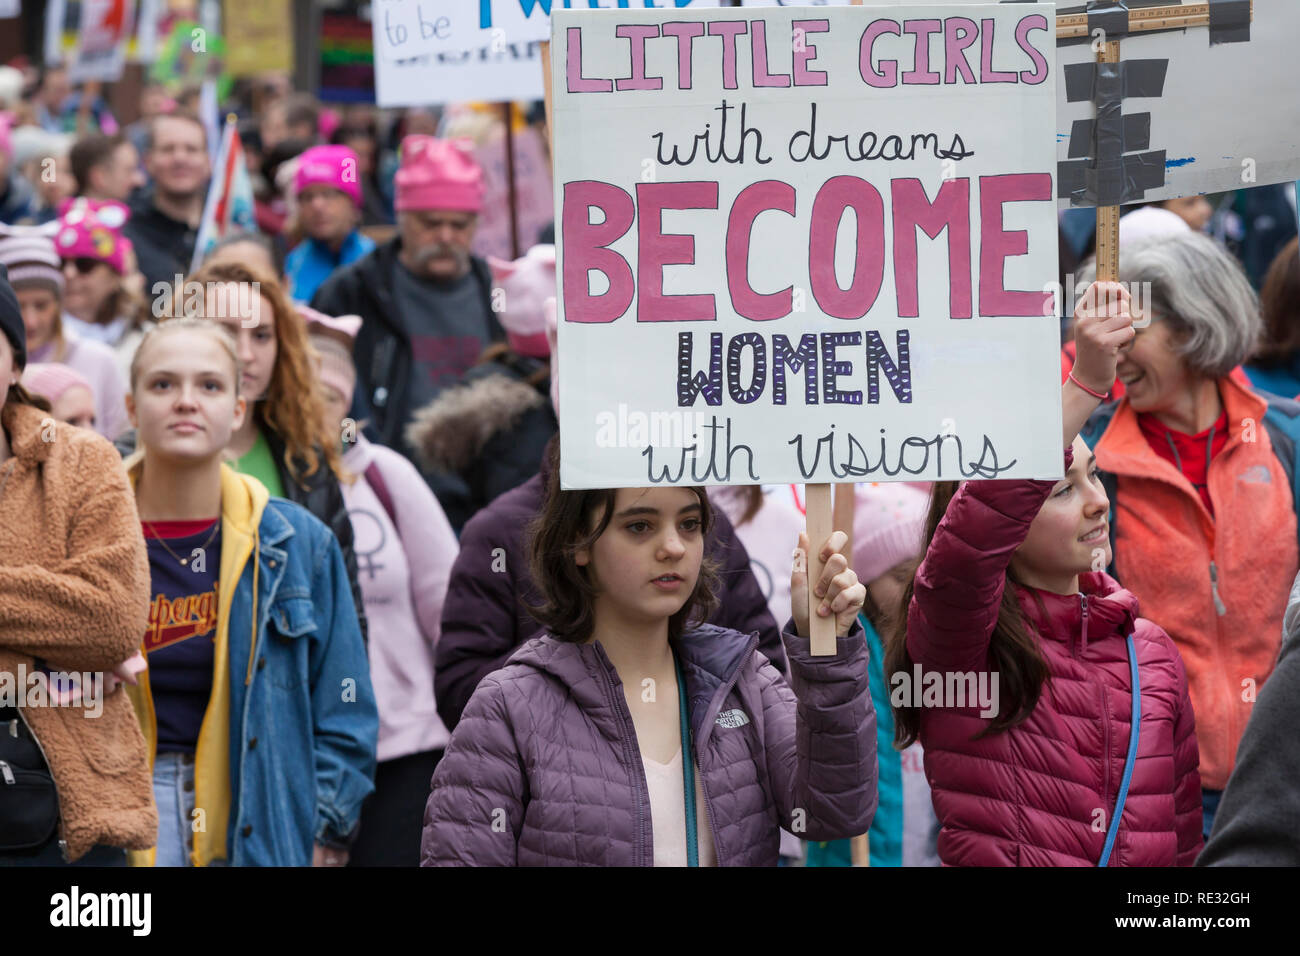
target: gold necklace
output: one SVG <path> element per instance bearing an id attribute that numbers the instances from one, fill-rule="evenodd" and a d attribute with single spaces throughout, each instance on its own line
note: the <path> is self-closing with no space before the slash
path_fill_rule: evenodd
<path id="1" fill-rule="evenodd" d="M 141 519 L 145 526 L 150 532 L 154 540 L 158 541 L 168 553 L 183 566 L 187 566 L 189 559 L 178 556 L 166 543 L 166 539 L 158 534 L 151 523 Z M 205 551 L 211 543 L 220 527 L 220 516 L 214 522 L 213 528 L 207 539 L 197 550 Z"/>

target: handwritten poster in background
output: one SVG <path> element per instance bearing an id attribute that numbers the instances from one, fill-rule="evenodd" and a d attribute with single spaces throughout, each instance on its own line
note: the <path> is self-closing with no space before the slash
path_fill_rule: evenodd
<path id="1" fill-rule="evenodd" d="M 376 97 L 380 106 L 412 106 L 471 101 L 497 101 L 541 99 L 543 95 L 540 43 L 550 38 L 549 12 L 565 8 L 572 0 L 375 0 L 372 7 Z M 718 0 L 647 0 L 657 9 L 690 9 L 718 7 Z M 597 0 L 601 8 L 617 9 L 619 0 Z M 585 10 L 590 0 L 580 0 Z"/>
<path id="2" fill-rule="evenodd" d="M 983 8 L 973 30 L 943 43 L 947 21 L 964 13 L 950 6 L 650 12 L 555 12 L 553 54 L 556 201 L 559 243 L 562 482 L 567 488 L 988 477 L 1059 477 L 1062 471 L 1058 327 L 1043 289 L 1057 272 L 1054 115 L 1057 80 L 1051 4 L 1017 4 Z"/>
<path id="3" fill-rule="evenodd" d="M 223 26 L 227 45 L 226 70 L 233 77 L 252 76 L 264 72 L 277 70 L 292 71 L 294 63 L 294 43 L 292 27 L 292 0 L 223 0 Z"/>
<path id="4" fill-rule="evenodd" d="M 74 83 L 92 80 L 111 82 L 121 78 L 126 59 L 127 47 L 134 28 L 135 0 L 80 0 L 77 39 L 69 64 L 68 77 Z"/>
<path id="5" fill-rule="evenodd" d="M 540 133 L 534 127 L 522 127 L 514 131 L 514 156 L 516 195 L 515 205 L 520 256 L 537 243 L 540 231 L 554 220 L 552 179 Z M 490 255 L 507 260 L 515 259 L 511 244 L 504 128 L 498 124 L 485 142 L 477 148 L 476 154 L 484 173 L 485 198 L 473 250 L 482 257 Z"/>

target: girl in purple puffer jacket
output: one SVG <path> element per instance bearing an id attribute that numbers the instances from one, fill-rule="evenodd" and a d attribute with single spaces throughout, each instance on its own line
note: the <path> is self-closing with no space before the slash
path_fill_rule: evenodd
<path id="1" fill-rule="evenodd" d="M 1114 283 L 1093 285 L 1076 310 L 1077 360 L 1063 390 L 1064 480 L 974 481 L 935 489 L 927 529 L 927 551 L 904 598 L 906 625 L 888 641 L 885 664 L 895 695 L 897 745 L 920 740 L 940 829 L 939 857 L 947 865 L 1083 865 L 1154 866 L 1191 865 L 1201 847 L 1201 803 L 1196 736 L 1183 663 L 1171 639 L 1156 624 L 1138 617 L 1138 600 L 1100 569 L 1110 562 L 1107 500 L 1089 450 L 1076 433 L 1115 380 L 1117 353 L 1134 338 L 1127 292 Z M 1140 685 L 1140 731 L 1117 831 L 1109 835 L 1126 776 L 1132 722 L 1133 660 Z"/>
<path id="2" fill-rule="evenodd" d="M 856 617 L 865 593 L 843 556 L 844 533 L 834 533 L 822 548 L 827 570 L 816 584 L 822 616 L 836 616 L 837 654 L 812 658 L 808 639 L 806 537 L 801 535 L 791 582 L 795 620 L 783 636 L 790 666 L 790 686 L 756 649 L 758 635 L 692 623 L 710 604 L 713 570 L 701 559 L 712 510 L 702 487 L 561 491 L 556 466 L 533 534 L 533 575 L 544 604 L 536 612 L 547 632 L 521 646 L 503 668 L 483 679 L 470 701 L 435 774 L 426 811 L 421 853 L 423 865 L 776 865 L 780 826 L 809 839 L 833 839 L 867 832 L 876 804 L 875 718 L 868 690 L 866 644 Z"/>

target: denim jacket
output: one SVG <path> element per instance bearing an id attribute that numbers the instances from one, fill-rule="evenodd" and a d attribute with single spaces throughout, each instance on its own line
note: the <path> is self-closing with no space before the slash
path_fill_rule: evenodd
<path id="1" fill-rule="evenodd" d="M 314 843 L 345 846 L 357 824 L 363 801 L 373 789 L 378 729 L 378 717 L 366 655 L 339 545 L 329 529 L 298 504 L 269 496 L 262 484 L 223 465 L 221 587 L 212 693 L 198 741 L 195 760 L 196 808 L 205 808 L 205 829 L 196 833 L 192 860 L 198 866 L 223 856 L 232 865 L 310 866 Z M 146 674 L 133 694 L 151 755 L 156 752 L 156 723 Z M 127 461 L 133 480 L 139 471 Z"/>

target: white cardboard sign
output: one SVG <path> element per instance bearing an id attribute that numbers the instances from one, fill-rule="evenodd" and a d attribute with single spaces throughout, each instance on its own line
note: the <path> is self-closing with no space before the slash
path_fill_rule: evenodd
<path id="1" fill-rule="evenodd" d="M 919 37 L 965 10 L 939 5 L 692 11 L 556 12 L 552 47 L 560 330 L 561 479 L 565 488 L 1060 476 L 1062 467 L 1058 326 L 1042 288 L 1057 271 L 1054 118 L 1057 82 L 1051 4 L 1016 4 L 982 9 L 964 59 L 911 58 Z"/>
<path id="2" fill-rule="evenodd" d="M 543 98 L 541 43 L 550 37 L 550 11 L 578 5 L 577 0 L 377 0 L 372 6 L 377 101 L 380 106 L 409 106 L 470 101 L 501 101 Z M 612 9 L 634 2 L 638 8 L 665 9 L 716 7 L 719 0 L 581 0 L 581 8 Z"/>

